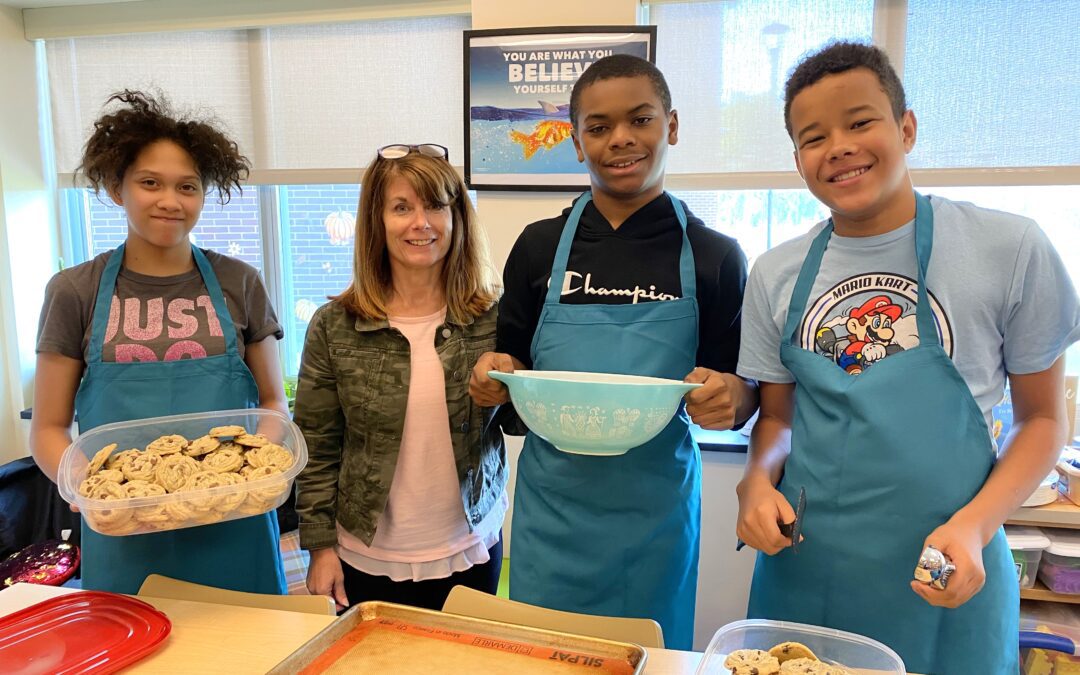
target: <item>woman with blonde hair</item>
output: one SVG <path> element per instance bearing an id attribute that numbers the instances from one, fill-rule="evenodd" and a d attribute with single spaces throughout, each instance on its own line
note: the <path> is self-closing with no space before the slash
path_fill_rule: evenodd
<path id="1" fill-rule="evenodd" d="M 468 393 L 469 374 L 479 355 L 494 348 L 498 287 L 464 182 L 450 164 L 445 146 L 425 144 L 383 146 L 363 176 L 357 214 L 353 278 L 348 288 L 314 313 L 308 330 L 299 375 L 294 416 L 309 445 L 310 461 L 298 479 L 301 545 L 312 553 L 306 586 L 314 594 L 330 596 L 341 607 L 370 599 L 439 609 L 454 584 L 495 593 L 502 562 L 501 526 L 508 504 L 505 448 L 495 409 L 475 406 Z"/>

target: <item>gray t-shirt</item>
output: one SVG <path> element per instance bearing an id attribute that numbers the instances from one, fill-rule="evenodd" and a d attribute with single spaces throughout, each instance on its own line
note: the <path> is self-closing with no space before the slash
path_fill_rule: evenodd
<path id="1" fill-rule="evenodd" d="M 224 336 L 201 275 L 197 268 L 179 275 L 163 277 L 143 275 L 121 268 L 112 300 L 102 357 L 103 361 L 153 361 L 203 357 L 224 353 Z M 56 352 L 86 362 L 98 285 L 111 252 L 105 252 L 86 262 L 58 273 L 48 283 L 40 316 L 36 352 Z M 240 356 L 244 358 L 245 346 L 272 335 L 281 340 L 283 333 L 257 270 L 244 262 L 209 250 L 204 250 L 223 290 L 226 306 L 235 325 Z"/>
<path id="2" fill-rule="evenodd" d="M 1039 226 L 1031 219 L 932 196 L 935 240 L 926 283 L 941 343 L 969 387 L 991 428 L 991 408 L 1002 400 L 1007 373 L 1024 374 L 1046 370 L 1080 335 L 1080 301 L 1061 259 Z M 842 237 L 832 234 L 797 333 L 798 346 L 818 353 L 854 374 L 872 367 L 876 361 L 919 343 L 915 314 L 918 293 L 913 221 L 896 230 L 872 237 Z M 763 253 L 751 270 L 745 294 L 738 375 L 767 382 L 790 383 L 794 378 L 781 362 L 779 347 L 794 284 L 813 238 L 826 226 L 822 221 L 808 233 Z"/>

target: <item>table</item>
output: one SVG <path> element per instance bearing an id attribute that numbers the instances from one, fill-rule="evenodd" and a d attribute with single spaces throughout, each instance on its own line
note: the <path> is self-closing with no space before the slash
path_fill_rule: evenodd
<path id="1" fill-rule="evenodd" d="M 260 674 L 266 672 L 336 619 L 332 616 L 234 606 L 211 603 L 136 596 L 166 613 L 172 623 L 172 630 L 165 644 L 151 655 L 123 671 L 132 675 L 192 673 L 234 675 Z M 693 675 L 703 656 L 701 652 L 648 648 L 645 675 Z M 80 590 L 19 583 L 0 592 L 0 617 L 49 598 Z"/>
<path id="2" fill-rule="evenodd" d="M 166 643 L 156 652 L 124 671 L 131 674 L 218 673 L 233 675 L 264 673 L 294 651 L 333 621 L 334 616 L 251 608 L 190 601 L 137 596 L 165 612 L 172 623 L 172 631 Z M 703 655 L 699 653 L 650 648 L 645 672 L 649 675 L 691 675 Z M 17 584 L 0 592 L 0 616 L 55 596 L 78 591 L 73 589 Z"/>

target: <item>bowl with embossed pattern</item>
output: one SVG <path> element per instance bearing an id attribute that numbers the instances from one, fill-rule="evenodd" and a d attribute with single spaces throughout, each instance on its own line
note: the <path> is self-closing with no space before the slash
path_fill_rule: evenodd
<path id="1" fill-rule="evenodd" d="M 489 376 L 506 384 L 518 415 L 530 430 L 562 451 L 574 454 L 601 456 L 620 455 L 651 440 L 665 428 L 676 413 L 685 393 L 702 385 L 663 378 L 617 374 L 559 371 L 519 370 L 513 373 L 490 371 Z"/>

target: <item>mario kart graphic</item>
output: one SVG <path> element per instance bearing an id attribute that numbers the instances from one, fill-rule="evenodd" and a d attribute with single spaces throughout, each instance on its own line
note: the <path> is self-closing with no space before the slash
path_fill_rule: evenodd
<path id="1" fill-rule="evenodd" d="M 893 341 L 895 334 L 893 324 L 901 317 L 903 310 L 885 295 L 872 297 L 860 306 L 852 310 L 844 326 L 848 335 L 840 335 L 831 327 L 822 327 L 816 334 L 816 346 L 820 352 L 833 356 L 839 366 L 850 374 L 858 374 L 871 364 L 892 354 L 904 350 L 901 346 Z"/>
<path id="2" fill-rule="evenodd" d="M 917 286 L 913 280 L 897 275 L 868 274 L 846 279 L 822 295 L 808 311 L 800 331 L 802 346 L 831 359 L 848 374 L 859 375 L 887 357 L 915 347 L 919 344 L 916 316 Z M 951 357 L 951 331 L 940 307 L 931 294 L 931 303 L 942 344 Z"/>

